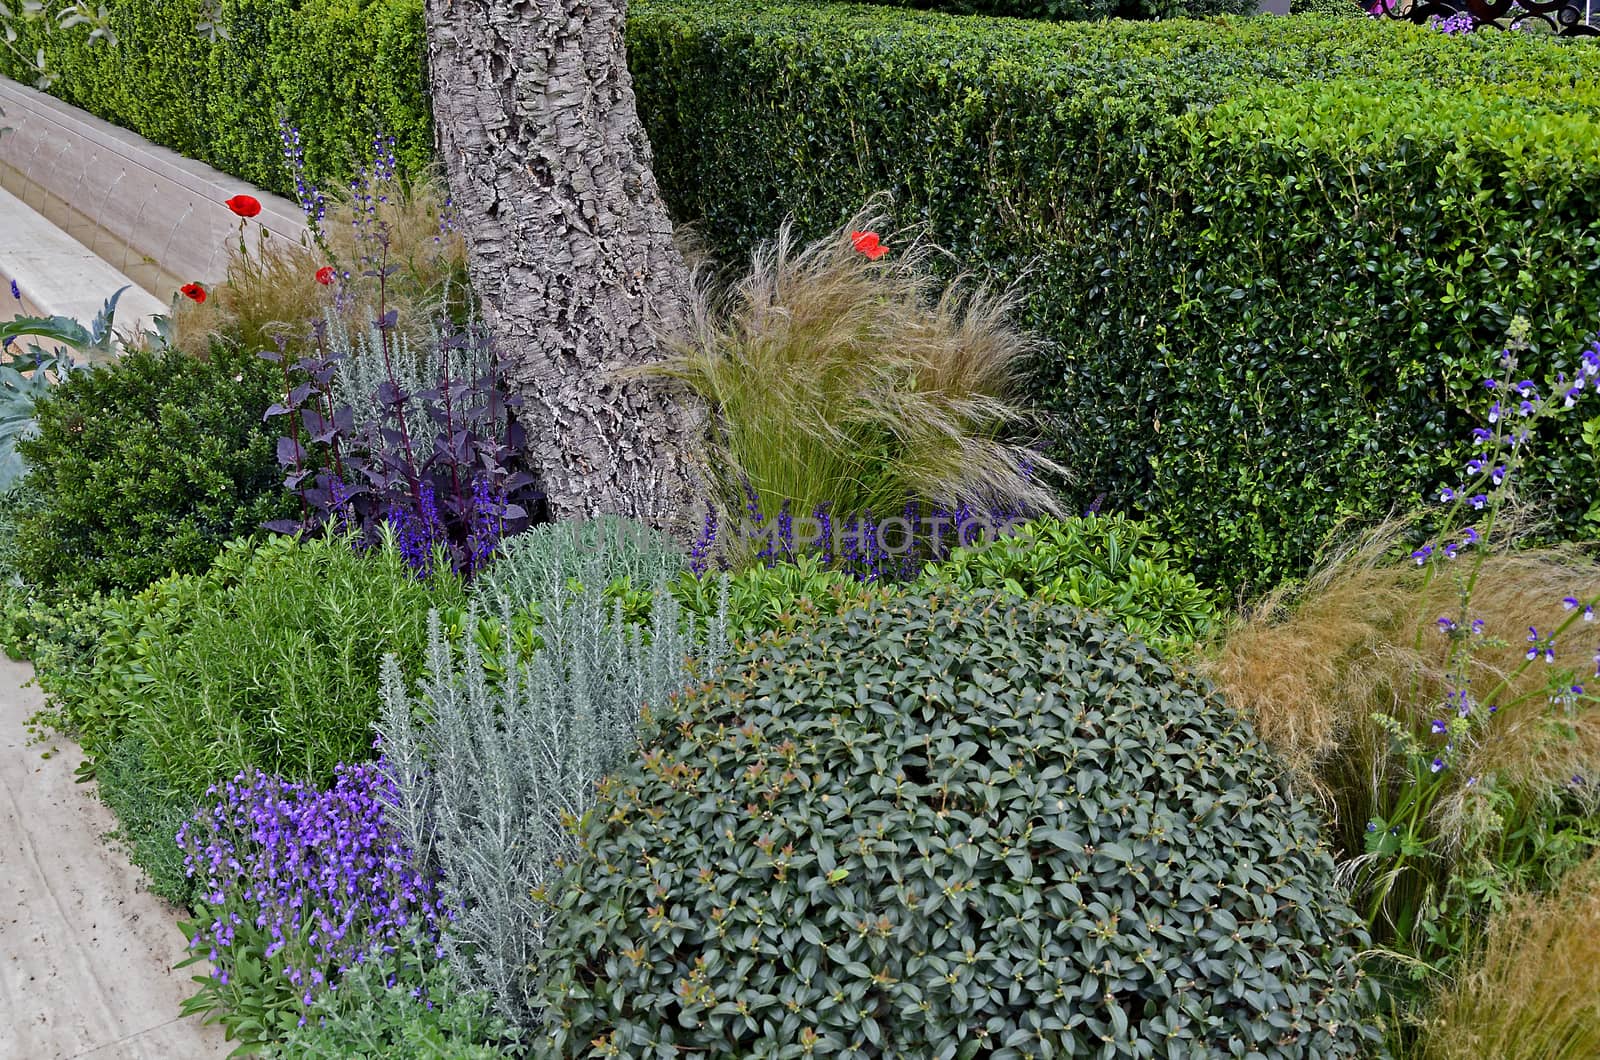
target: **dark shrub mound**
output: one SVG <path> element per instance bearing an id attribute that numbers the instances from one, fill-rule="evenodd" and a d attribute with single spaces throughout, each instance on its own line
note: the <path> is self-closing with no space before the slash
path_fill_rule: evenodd
<path id="1" fill-rule="evenodd" d="M 251 352 L 218 346 L 205 362 L 175 350 L 133 352 L 112 363 L 68 378 L 37 403 L 38 434 L 17 445 L 31 467 L 25 483 L 35 497 L 20 515 L 16 561 L 28 583 L 49 590 L 135 592 L 169 574 L 203 571 L 229 538 L 255 533 L 263 522 L 289 514 L 291 501 L 275 456 L 275 431 L 262 423 L 265 409 L 282 395 L 282 381 L 276 369 Z"/>
<path id="2" fill-rule="evenodd" d="M 611 780 L 583 827 L 589 857 L 574 870 L 553 927 L 546 963 L 551 1055 L 957 1057 L 1167 1056 L 1347 1057 L 1365 1044 L 1359 1018 L 1371 995 L 1354 956 L 1366 941 L 1339 893 L 1310 810 L 1288 794 L 1277 764 L 1237 716 L 1131 636 L 1075 610 L 984 595 L 962 603 L 925 595 L 850 613 L 747 658 L 667 714 L 642 760 Z"/>

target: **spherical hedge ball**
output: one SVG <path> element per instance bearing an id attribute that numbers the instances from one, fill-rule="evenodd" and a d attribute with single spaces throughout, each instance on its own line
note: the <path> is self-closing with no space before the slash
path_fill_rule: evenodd
<path id="1" fill-rule="evenodd" d="M 588 855 L 572 872 L 546 950 L 547 1055 L 646 1057 L 1347 1057 L 1374 1035 L 1359 1022 L 1373 995 L 1355 960 L 1367 940 L 1340 895 L 1312 813 L 1288 792 L 1278 766 L 1240 718 L 1129 635 L 1076 610 L 986 596 L 960 601 L 924 595 L 850 613 L 779 644 L 763 646 L 667 712 L 641 760 L 607 783 L 582 829 Z"/>

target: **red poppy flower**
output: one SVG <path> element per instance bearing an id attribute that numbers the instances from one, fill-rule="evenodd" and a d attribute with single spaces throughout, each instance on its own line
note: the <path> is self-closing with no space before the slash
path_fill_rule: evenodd
<path id="1" fill-rule="evenodd" d="M 332 285 L 335 275 L 332 266 L 324 266 L 316 272 L 315 277 L 318 284 L 325 285 Z"/>
<path id="2" fill-rule="evenodd" d="M 866 256 L 870 260 L 876 261 L 888 252 L 889 248 L 881 244 L 879 235 L 875 232 L 850 232 L 850 239 L 855 249 Z"/>
<path id="3" fill-rule="evenodd" d="M 261 203 L 254 197 L 241 194 L 226 200 L 225 205 L 234 213 L 243 218 L 249 218 L 257 216 L 262 210 Z"/>
<path id="4" fill-rule="evenodd" d="M 207 298 L 207 293 L 203 286 L 198 283 L 192 282 L 181 286 L 180 293 L 197 303 L 204 303 Z"/>

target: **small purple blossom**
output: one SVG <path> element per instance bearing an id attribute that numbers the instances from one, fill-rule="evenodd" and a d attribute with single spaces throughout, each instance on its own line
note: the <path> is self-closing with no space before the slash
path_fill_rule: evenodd
<path id="1" fill-rule="evenodd" d="M 1440 772 L 1444 769 L 1446 764 L 1442 758 L 1436 757 L 1432 760 L 1430 767 L 1430 771 L 1436 774 Z"/>
<path id="2" fill-rule="evenodd" d="M 1430 546 L 1424 545 L 1411 554 L 1418 566 L 1424 565 L 1432 554 L 1434 549 Z"/>
<path id="3" fill-rule="evenodd" d="M 1431 723 L 1430 731 L 1436 735 L 1441 735 L 1445 733 L 1448 727 L 1446 722 L 1442 720 L 1436 719 Z"/>

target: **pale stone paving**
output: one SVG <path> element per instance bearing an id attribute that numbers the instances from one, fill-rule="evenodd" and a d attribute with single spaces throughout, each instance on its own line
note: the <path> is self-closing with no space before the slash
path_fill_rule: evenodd
<path id="1" fill-rule="evenodd" d="M 114 815 L 96 798 L 91 785 L 75 784 L 74 772 L 83 756 L 74 743 L 60 739 L 29 747 L 26 722 L 43 702 L 37 688 L 21 686 L 33 676 L 29 665 L 0 658 L 0 979 L 0 1060 L 187 1060 L 226 1056 L 230 1049 L 219 1026 L 202 1026 L 198 1018 L 178 1018 L 179 1005 L 192 991 L 191 975 L 204 968 L 173 969 L 185 955 L 185 942 L 176 924 L 180 912 L 146 890 L 142 873 L 100 837 L 115 827 Z"/>

